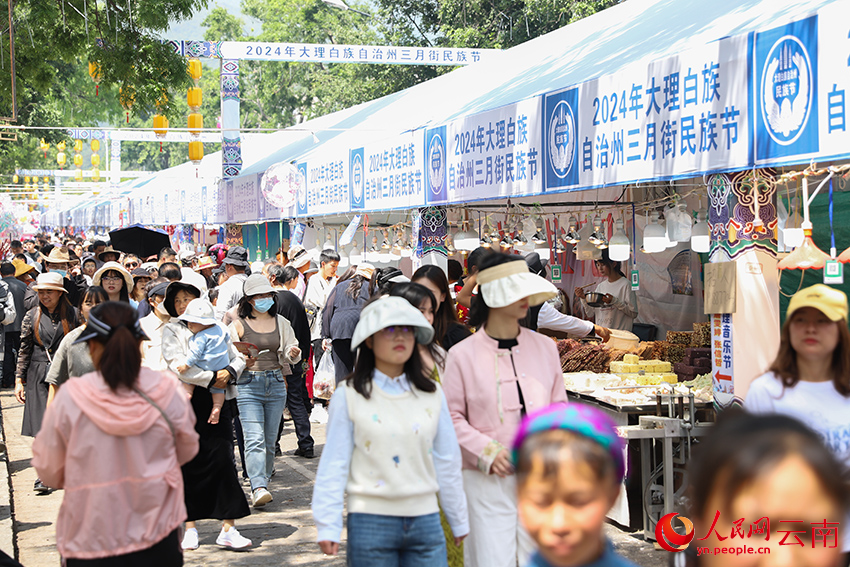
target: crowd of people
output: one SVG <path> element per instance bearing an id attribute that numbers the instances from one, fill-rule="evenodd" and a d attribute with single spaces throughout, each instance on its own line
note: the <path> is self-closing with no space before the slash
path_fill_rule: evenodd
<path id="1" fill-rule="evenodd" d="M 638 310 L 618 264 L 605 257 L 596 265 L 607 281 L 595 323 L 562 314 L 547 302 L 558 294 L 540 257 L 503 254 L 482 248 L 470 253 L 465 268 L 451 259 L 447 270 L 426 264 L 407 277 L 399 270 L 361 263 L 338 274 L 340 255 L 328 248 L 315 259 L 299 244 L 264 262 L 250 263 L 244 247 L 216 245 L 201 254 L 164 248 L 154 259 L 73 238 L 12 243 L 7 260 L 0 265 L 0 310 L 5 338 L 2 381 L 25 407 L 21 434 L 35 437 L 32 464 L 39 475 L 34 491 L 66 490 L 57 523 L 57 547 L 67 565 L 183 565 L 183 551 L 199 548 L 198 519 L 221 521 L 217 545 L 241 551 L 253 544 L 236 529 L 236 522 L 274 500 L 271 481 L 286 412 L 294 424 L 298 458 L 316 458 L 310 415 L 328 410 L 326 436 L 311 501 L 319 546 L 325 555 L 339 554 L 345 518 L 347 562 L 353 566 L 552 567 L 633 565 L 615 553 L 602 528 L 629 467 L 613 422 L 599 409 L 567 401 L 556 343 L 535 330 L 546 328 L 604 340 L 634 319 Z M 840 291 L 818 287 L 800 291 L 790 304 L 780 354 L 770 372 L 754 382 L 747 408 L 768 418 L 730 411 L 698 449 L 691 479 L 691 513 L 698 530 L 709 532 L 714 509 L 732 514 L 839 518 L 850 510 L 847 486 L 839 474 L 848 461 L 850 344 L 847 299 Z M 811 554 L 777 547 L 768 539 L 776 557 L 793 551 L 790 564 L 834 566 L 846 561 L 839 549 Z M 332 368 L 332 387 L 316 397 L 312 383 L 320 365 Z M 720 565 L 717 558 L 689 553 L 680 556 L 690 565 Z M 759 497 L 764 481 L 784 497 Z M 805 497 L 812 506 L 794 508 Z"/>

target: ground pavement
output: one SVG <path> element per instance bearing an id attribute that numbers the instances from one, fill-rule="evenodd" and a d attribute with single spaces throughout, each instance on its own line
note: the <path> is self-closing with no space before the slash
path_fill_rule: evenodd
<path id="1" fill-rule="evenodd" d="M 269 487 L 275 500 L 236 524 L 240 532 L 253 541 L 253 548 L 244 552 L 235 552 L 218 548 L 214 543 L 221 525 L 214 521 L 198 521 L 201 547 L 197 550 L 186 552 L 184 556 L 186 566 L 248 566 L 265 565 L 323 567 L 342 567 L 345 563 L 343 558 L 323 556 L 315 543 L 316 533 L 310 509 L 312 490 L 319 458 L 308 460 L 292 455 L 297 445 L 291 422 L 287 422 L 281 443 L 284 455 L 276 459 L 276 474 Z M 6 459 L 0 458 L 0 549 L 15 557 L 26 567 L 55 567 L 61 564 L 55 545 L 55 523 L 63 492 L 55 491 L 47 495 L 37 496 L 32 489 L 37 474 L 30 465 L 32 439 L 19 435 L 23 406 L 15 400 L 12 390 L 0 390 L 0 420 L 7 449 Z M 620 552 L 642 567 L 662 567 L 667 565 L 668 555 L 639 538 L 609 526 L 608 534 Z M 318 455 L 324 445 L 325 425 L 312 424 Z"/>

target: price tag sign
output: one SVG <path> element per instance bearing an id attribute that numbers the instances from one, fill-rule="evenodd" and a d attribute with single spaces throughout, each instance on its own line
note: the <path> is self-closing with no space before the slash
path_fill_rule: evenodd
<path id="1" fill-rule="evenodd" d="M 639 289 L 639 274 L 638 270 L 632 270 L 631 273 L 631 287 L 632 291 L 638 291 Z"/>
<path id="2" fill-rule="evenodd" d="M 551 266 L 551 278 L 553 283 L 559 283 L 562 279 L 562 275 L 561 266 L 556 264 Z"/>
<path id="3" fill-rule="evenodd" d="M 843 284 L 843 264 L 837 260 L 827 260 L 827 261 L 824 267 L 824 276 L 823 280 L 824 284 Z"/>

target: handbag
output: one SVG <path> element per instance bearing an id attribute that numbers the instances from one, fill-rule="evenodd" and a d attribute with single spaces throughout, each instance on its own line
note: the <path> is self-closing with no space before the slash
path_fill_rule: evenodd
<path id="1" fill-rule="evenodd" d="M 163 409 L 154 402 L 151 398 L 138 388 L 134 385 L 133 390 L 152 406 L 158 410 L 166 422 L 171 432 L 173 438 L 176 444 L 176 431 L 173 424 L 166 414 Z"/>

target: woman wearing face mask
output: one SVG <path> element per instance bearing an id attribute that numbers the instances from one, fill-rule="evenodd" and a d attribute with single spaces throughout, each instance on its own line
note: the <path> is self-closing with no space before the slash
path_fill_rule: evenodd
<path id="1" fill-rule="evenodd" d="M 59 387 L 70 378 L 80 376 L 94 371 L 94 366 L 90 356 L 89 349 L 85 343 L 74 344 L 85 328 L 89 313 L 93 307 L 108 300 L 106 293 L 100 286 L 91 286 L 83 294 L 80 310 L 80 325 L 65 336 L 60 343 L 49 370 L 45 381 L 49 386 L 47 405 L 51 404 Z"/>
<path id="2" fill-rule="evenodd" d="M 74 306 L 78 306 L 82 293 L 88 285 L 79 265 L 79 261 L 72 258 L 67 249 L 63 247 L 52 247 L 47 255 L 42 254 L 41 257 L 44 268 L 44 272 L 52 272 L 57 273 L 63 277 L 63 285 L 66 291 L 68 301 Z"/>
<path id="3" fill-rule="evenodd" d="M 301 352 L 294 332 L 288 321 L 277 313 L 275 298 L 276 293 L 263 274 L 253 274 L 247 278 L 243 285 L 243 296 L 238 303 L 238 318 L 230 326 L 230 333 L 234 341 L 243 341 L 255 345 L 261 353 L 254 359 L 249 359 L 250 367 L 237 381 L 237 402 L 245 440 L 245 462 L 252 489 L 252 504 L 256 509 L 263 506 L 274 498 L 268 489 L 273 467 L 278 429 L 286 402 L 286 383 L 285 376 L 291 374 L 291 365 L 301 361 Z"/>
<path id="4" fill-rule="evenodd" d="M 39 432 L 46 407 L 49 391 L 46 379 L 48 371 L 63 337 L 77 326 L 78 321 L 76 311 L 68 301 L 62 278 L 59 274 L 51 273 L 40 274 L 33 288 L 38 294 L 39 304 L 27 312 L 22 322 L 21 343 L 16 371 L 15 386 L 15 396 L 20 403 L 24 404 L 22 435 L 34 437 Z M 50 490 L 37 479 L 34 488 L 36 492 L 45 493 Z"/>
<path id="5" fill-rule="evenodd" d="M 140 324 L 148 339 L 142 343 L 142 365 L 155 370 L 165 370 L 167 366 L 162 354 L 162 338 L 165 325 L 170 322 L 171 317 L 165 308 L 164 303 L 165 295 L 170 281 L 164 278 L 156 278 L 145 285 L 146 301 L 149 306 L 149 314 L 140 319 Z"/>

